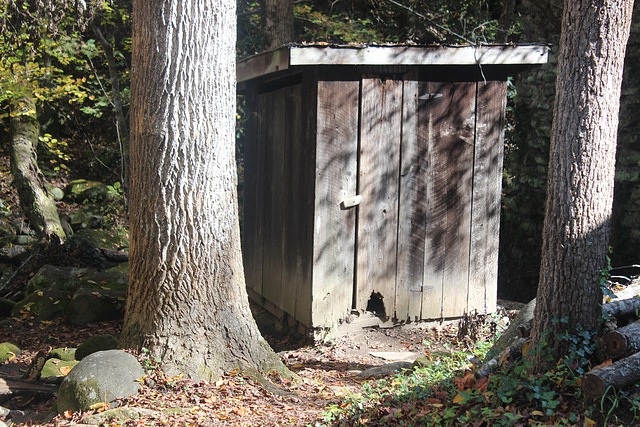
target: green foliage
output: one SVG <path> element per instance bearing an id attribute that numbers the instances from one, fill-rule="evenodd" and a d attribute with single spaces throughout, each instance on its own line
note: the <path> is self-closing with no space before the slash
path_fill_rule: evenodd
<path id="1" fill-rule="evenodd" d="M 602 417 L 612 410 L 603 407 L 601 415 L 584 397 L 579 385 L 579 380 L 590 367 L 598 346 L 597 341 L 591 332 L 579 329 L 576 334 L 566 334 L 560 338 L 568 347 L 567 357 L 559 361 L 552 361 L 547 349 L 546 334 L 536 348 L 524 350 L 525 355 L 522 359 L 503 365 L 498 372 L 485 379 L 476 380 L 470 370 L 469 361 L 471 357 L 483 358 L 484 351 L 476 349 L 471 353 L 455 352 L 439 359 L 433 365 L 396 375 L 392 378 L 369 382 L 364 385 L 360 394 L 348 396 L 342 404 L 331 406 L 325 416 L 325 422 L 330 425 L 506 425 L 573 425 L 587 423 L 589 418 Z M 537 357 L 546 357 L 551 363 L 552 369 L 540 375 L 533 375 L 533 366 Z M 612 404 L 623 400 L 636 411 L 640 400 L 618 392 Z M 556 319 L 557 323 L 568 319 Z"/>
<path id="2" fill-rule="evenodd" d="M 312 5 L 306 4 L 296 4 L 294 7 L 294 16 L 298 23 L 299 29 L 302 35 L 303 39 L 311 41 L 320 41 L 336 43 L 365 43 L 375 41 L 385 41 L 385 38 L 381 31 L 375 27 L 370 19 L 366 18 L 351 18 L 347 15 L 341 16 L 337 14 L 329 15 L 315 9 Z M 387 37 L 386 41 L 393 41 Z"/>

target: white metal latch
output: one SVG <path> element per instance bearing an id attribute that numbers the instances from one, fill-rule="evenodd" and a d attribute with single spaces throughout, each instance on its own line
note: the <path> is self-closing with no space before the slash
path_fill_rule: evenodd
<path id="1" fill-rule="evenodd" d="M 356 206 L 360 204 L 362 200 L 362 196 L 360 195 L 355 195 L 357 196 L 350 197 L 343 200 L 340 204 L 340 208 L 344 210 L 344 209 L 348 209 Z"/>

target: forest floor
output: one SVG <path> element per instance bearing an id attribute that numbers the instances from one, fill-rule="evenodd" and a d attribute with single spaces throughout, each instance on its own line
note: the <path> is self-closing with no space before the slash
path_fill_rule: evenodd
<path id="1" fill-rule="evenodd" d="M 237 372 L 229 373 L 213 383 L 197 382 L 180 378 L 168 378 L 158 370 L 151 370 L 148 376 L 154 380 L 142 385 L 139 394 L 118 402 L 123 406 L 154 409 L 173 407 L 189 408 L 188 412 L 168 417 L 148 416 L 135 419 L 120 419 L 104 425 L 133 426 L 154 425 L 295 426 L 323 425 L 324 414 L 333 405 L 342 405 L 346 395 L 359 393 L 367 379 L 357 377 L 362 370 L 401 359 L 410 360 L 439 351 L 450 351 L 474 344 L 467 338 L 459 341 L 457 325 L 404 328 L 368 328 L 359 333 L 333 339 L 323 344 L 312 345 L 294 334 L 283 331 L 277 332 L 271 327 L 263 325 L 263 333 L 289 369 L 300 377 L 300 381 L 291 381 L 277 376 L 269 379 L 283 390 L 283 394 L 275 394 L 265 390 L 259 383 Z M 75 347 L 89 336 L 108 333 L 118 336 L 121 324 L 117 321 L 91 325 L 85 328 L 78 328 L 67 324 L 63 319 L 37 324 L 26 320 L 3 319 L 0 326 L 0 342 L 7 340 L 17 342 L 24 351 L 12 361 L 25 369 L 38 351 L 59 347 Z M 1 405 L 8 408 L 25 411 L 26 417 L 12 420 L 24 425 L 71 426 L 82 421 L 89 413 L 52 416 L 50 411 L 55 399 L 41 400 L 15 398 Z M 484 340 L 492 338 L 487 330 L 477 339 Z"/>

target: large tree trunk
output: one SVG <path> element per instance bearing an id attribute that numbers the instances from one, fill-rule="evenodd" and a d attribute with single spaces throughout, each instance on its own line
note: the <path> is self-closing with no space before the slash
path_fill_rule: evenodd
<path id="1" fill-rule="evenodd" d="M 26 95 L 11 101 L 11 114 L 10 125 L 11 141 L 10 160 L 13 183 L 18 193 L 21 206 L 33 229 L 45 240 L 56 240 L 63 241 L 65 237 L 56 206 L 46 187 L 46 182 L 37 164 L 35 148 L 38 142 L 39 128 L 34 99 Z"/>
<path id="2" fill-rule="evenodd" d="M 212 379 L 224 372 L 238 368 L 255 368 L 262 372 L 284 367 L 259 333 L 250 311 L 245 286 L 239 236 L 234 137 L 235 113 L 235 2 L 226 0 L 160 1 L 135 0 L 133 4 L 133 69 L 131 115 L 131 183 L 130 194 L 131 260 L 129 289 L 121 344 L 133 348 L 148 348 L 152 357 L 160 357 L 163 370 L 170 375 L 181 373 L 195 379 Z"/>
<path id="3" fill-rule="evenodd" d="M 532 335 L 533 343 L 539 343 L 546 329 L 552 331 L 546 338 L 550 349 L 556 360 L 562 357 L 566 350 L 567 341 L 559 339 L 566 331 L 575 331 L 579 324 L 586 329 L 595 329 L 601 312 L 602 293 L 599 286 L 600 269 L 604 267 L 608 248 L 609 225 L 613 195 L 616 141 L 621 83 L 626 44 L 629 34 L 633 4 L 632 0 L 566 0 L 564 6 L 552 134 L 543 238 L 542 261 Z M 537 369 L 544 369 L 541 359 Z M 554 322 L 554 318 L 568 321 Z"/>
<path id="4" fill-rule="evenodd" d="M 263 0 L 263 18 L 264 50 L 271 50 L 288 43 L 292 42 L 294 37 L 293 0 Z"/>

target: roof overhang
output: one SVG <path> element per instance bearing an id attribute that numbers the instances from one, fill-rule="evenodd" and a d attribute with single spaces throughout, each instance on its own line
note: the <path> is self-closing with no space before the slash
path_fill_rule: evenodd
<path id="1" fill-rule="evenodd" d="M 287 46 L 250 57 L 238 63 L 237 70 L 237 81 L 241 82 L 269 74 L 301 66 L 323 66 L 327 65 L 346 66 L 516 66 L 522 67 L 542 65 L 548 62 L 549 45 L 502 45 L 420 46 L 394 45 L 390 46 L 328 45 L 301 45 L 299 46 Z"/>

